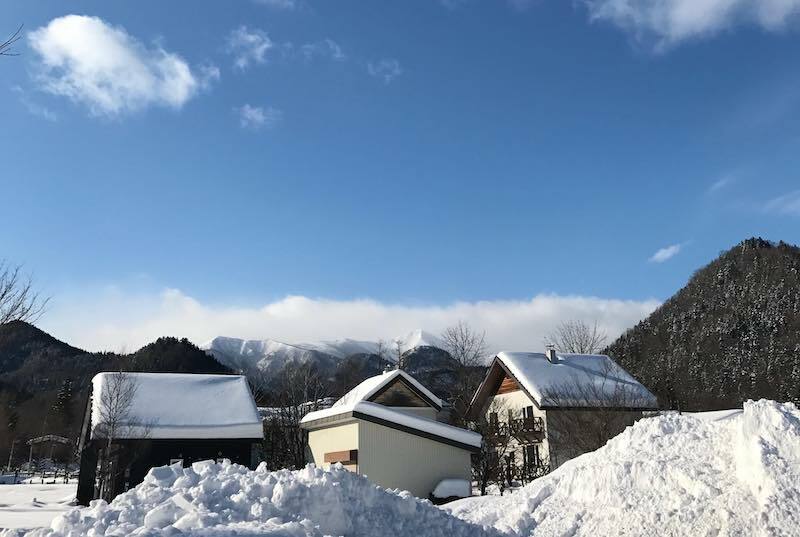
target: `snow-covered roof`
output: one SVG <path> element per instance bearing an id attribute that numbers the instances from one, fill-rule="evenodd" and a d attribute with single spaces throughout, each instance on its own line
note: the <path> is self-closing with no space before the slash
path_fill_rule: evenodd
<path id="1" fill-rule="evenodd" d="M 654 395 L 608 356 L 597 354 L 579 354 L 557 353 L 557 359 L 551 362 L 545 354 L 528 352 L 500 352 L 496 357 L 540 406 L 560 407 L 613 406 L 643 408 L 657 408 L 657 400 Z"/>
<path id="2" fill-rule="evenodd" d="M 132 383 L 135 389 L 127 409 L 116 414 L 124 418 L 114 437 L 122 438 L 176 439 L 199 438 L 221 439 L 226 438 L 263 438 L 262 422 L 246 380 L 244 376 L 164 373 L 124 373 L 125 382 Z M 92 437 L 105 437 L 105 428 L 102 422 L 104 413 L 103 393 L 113 393 L 117 373 L 99 373 L 93 379 L 91 426 Z M 105 401 L 110 401 L 107 394 Z"/>
<path id="3" fill-rule="evenodd" d="M 366 379 L 348 392 L 334 403 L 333 407 L 351 405 L 361 401 L 367 401 L 378 392 L 397 378 L 401 377 L 408 382 L 417 390 L 432 402 L 441 410 L 442 405 L 442 401 L 409 374 L 399 369 L 386 372 Z"/>
<path id="4" fill-rule="evenodd" d="M 317 420 L 339 416 L 357 418 L 361 416 L 368 416 L 428 435 L 455 442 L 480 449 L 482 438 L 480 434 L 458 427 L 453 426 L 427 418 L 401 411 L 376 403 L 365 401 L 357 401 L 352 403 L 337 406 L 309 413 L 301 419 L 301 424 L 309 424 Z"/>

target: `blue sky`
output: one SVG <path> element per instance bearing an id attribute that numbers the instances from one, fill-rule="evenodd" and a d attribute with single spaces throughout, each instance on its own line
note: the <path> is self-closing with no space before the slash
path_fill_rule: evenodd
<path id="1" fill-rule="evenodd" d="M 292 339 L 341 336 L 363 337 L 429 322 L 434 330 L 461 314 L 479 325 L 492 315 L 480 304 L 527 304 L 539 297 L 553 297 L 552 315 L 522 317 L 515 331 L 536 324 L 517 344 L 537 345 L 544 327 L 567 315 L 598 318 L 616 333 L 684 285 L 692 272 L 747 236 L 800 243 L 800 70 L 800 2 L 687 2 L 683 0 L 494 1 L 316 2 L 309 0 L 243 0 L 232 2 L 18 2 L 4 8 L 6 33 L 25 23 L 18 57 L 2 58 L 4 142 L 0 147 L 6 225 L 0 233 L 2 256 L 31 270 L 54 304 L 41 325 L 86 347 L 135 346 L 157 333 L 186 334 L 196 340 L 219 333 Z M 362 317 L 341 315 L 350 323 L 323 330 L 341 312 L 302 316 L 290 328 L 262 316 L 265 308 L 295 296 L 349 307 L 367 300 L 386 315 L 377 325 Z M 184 309 L 163 320 L 164 305 L 177 293 L 205 313 L 190 323 Z M 558 309 L 569 298 L 595 300 L 589 310 Z M 239 311 L 243 319 L 220 321 L 220 312 Z M 460 304 L 481 310 L 473 317 L 453 308 Z M 511 338 L 496 323 L 498 345 Z M 629 305 L 624 313 L 608 313 L 617 302 Z M 393 322 L 393 307 L 412 311 Z"/>

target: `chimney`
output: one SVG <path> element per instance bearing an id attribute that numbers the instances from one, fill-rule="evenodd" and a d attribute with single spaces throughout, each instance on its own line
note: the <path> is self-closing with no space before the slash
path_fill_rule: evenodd
<path id="1" fill-rule="evenodd" d="M 546 347 L 546 353 L 545 353 L 548 360 L 552 363 L 556 363 L 558 360 L 555 347 L 553 344 L 548 344 Z"/>

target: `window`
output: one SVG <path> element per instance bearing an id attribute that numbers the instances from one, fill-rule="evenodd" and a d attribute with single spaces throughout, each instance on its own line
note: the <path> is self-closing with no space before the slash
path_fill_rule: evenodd
<path id="1" fill-rule="evenodd" d="M 532 466 L 541 466 L 540 446 L 536 444 L 524 446 L 524 453 L 527 465 Z"/>
<path id="2" fill-rule="evenodd" d="M 534 407 L 532 406 L 528 406 L 523 409 L 523 416 L 526 418 L 530 418 L 534 417 Z"/>
<path id="3" fill-rule="evenodd" d="M 489 414 L 489 424 L 495 427 L 498 423 L 498 414 L 495 412 L 493 412 Z"/>

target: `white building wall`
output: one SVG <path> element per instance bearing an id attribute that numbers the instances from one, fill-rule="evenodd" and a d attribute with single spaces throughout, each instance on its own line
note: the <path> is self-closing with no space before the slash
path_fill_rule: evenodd
<path id="1" fill-rule="evenodd" d="M 523 390 L 517 390 L 512 392 L 502 394 L 498 394 L 489 399 L 484 415 L 487 422 L 489 421 L 489 414 L 495 411 L 498 415 L 498 421 L 504 424 L 508 424 L 508 410 L 512 410 L 514 414 L 514 419 L 522 418 L 523 408 L 533 406 L 533 416 L 543 418 L 545 426 L 545 435 L 543 441 L 539 443 L 540 455 L 543 462 L 549 464 L 549 445 L 547 437 L 547 418 L 546 411 L 539 409 L 531 400 Z M 524 461 L 522 453 L 522 445 L 512 437 L 509 443 L 509 451 L 515 451 L 515 462 L 517 466 L 521 466 Z"/>
<path id="2" fill-rule="evenodd" d="M 373 423 L 362 421 L 359 427 L 359 472 L 366 475 L 371 481 L 383 487 L 407 490 L 419 498 L 426 498 L 441 480 L 447 478 L 471 479 L 471 463 L 469 451 Z"/>
<path id="3" fill-rule="evenodd" d="M 359 421 L 352 422 L 325 428 L 309 431 L 308 443 L 313 457 L 314 463 L 319 467 L 329 469 L 330 464 L 324 462 L 324 453 L 337 452 L 355 449 L 359 449 Z"/>

